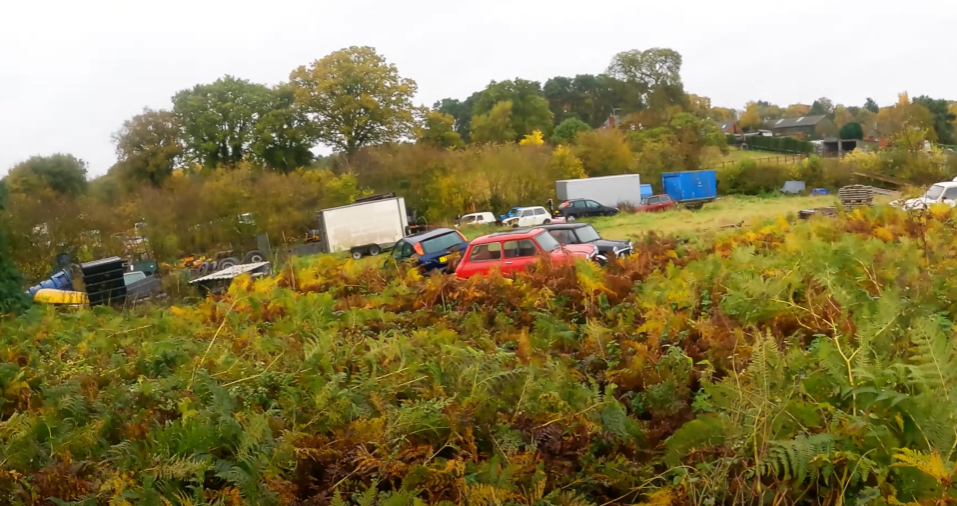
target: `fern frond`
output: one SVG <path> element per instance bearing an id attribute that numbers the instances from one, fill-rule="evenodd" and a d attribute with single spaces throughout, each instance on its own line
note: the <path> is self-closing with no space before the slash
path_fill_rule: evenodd
<path id="1" fill-rule="evenodd" d="M 770 470 L 777 474 L 783 473 L 785 479 L 794 479 L 797 484 L 803 483 L 810 477 L 812 482 L 818 478 L 829 478 L 832 470 L 827 467 L 834 452 L 835 438 L 832 434 L 823 433 L 810 436 L 799 436 L 789 441 L 772 441 L 770 450 L 768 454 L 769 468 L 765 469 L 765 475 L 771 475 Z"/>
<path id="2" fill-rule="evenodd" d="M 945 462 L 940 453 L 934 451 L 929 454 L 925 454 L 906 448 L 901 448 L 899 453 L 892 456 L 899 461 L 891 465 L 897 467 L 906 466 L 913 467 L 932 477 L 942 484 L 952 482 L 955 472 L 955 466 L 953 462 Z"/>

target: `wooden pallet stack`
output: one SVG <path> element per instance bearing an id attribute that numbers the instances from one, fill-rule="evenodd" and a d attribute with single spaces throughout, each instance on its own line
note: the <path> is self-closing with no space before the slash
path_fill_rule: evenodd
<path id="1" fill-rule="evenodd" d="M 858 207 L 867 206 L 872 206 L 875 192 L 873 187 L 862 185 L 849 185 L 839 189 L 838 193 L 841 204 L 845 209 L 851 210 Z"/>
<path id="2" fill-rule="evenodd" d="M 898 196 L 899 192 L 881 189 L 864 185 L 849 185 L 843 187 L 838 190 L 838 194 L 841 205 L 845 210 L 852 210 L 858 207 L 867 206 L 873 206 L 874 195 L 879 195 Z M 823 208 L 806 209 L 799 212 L 798 215 L 801 219 L 806 219 L 816 215 L 821 215 L 829 217 L 833 217 L 837 215 L 838 211 L 836 207 L 821 207 Z"/>

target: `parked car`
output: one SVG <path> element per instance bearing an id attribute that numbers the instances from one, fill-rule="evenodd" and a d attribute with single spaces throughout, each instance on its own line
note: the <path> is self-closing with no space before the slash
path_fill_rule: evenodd
<path id="1" fill-rule="evenodd" d="M 899 207 L 905 210 L 910 210 L 927 209 L 932 205 L 938 203 L 943 203 L 953 207 L 957 206 L 957 181 L 949 181 L 936 183 L 930 187 L 925 194 L 920 197 L 903 200 L 896 200 L 889 203 L 894 207 Z"/>
<path id="2" fill-rule="evenodd" d="M 574 222 L 577 218 L 586 217 L 611 216 L 619 212 L 618 208 L 606 206 L 594 200 L 586 199 L 574 199 L 562 203 L 556 211 L 556 215 L 564 217 L 569 222 Z"/>
<path id="3" fill-rule="evenodd" d="M 524 208 L 517 206 L 512 208 L 505 214 L 499 216 L 499 222 L 503 222 L 509 218 L 515 217 L 519 211 Z"/>
<path id="4" fill-rule="evenodd" d="M 445 228 L 438 228 L 406 237 L 398 241 L 393 250 L 391 260 L 398 263 L 412 262 L 424 271 L 449 268 L 450 261 L 456 252 L 464 251 L 469 242 L 461 233 L 453 229 Z"/>
<path id="5" fill-rule="evenodd" d="M 514 216 L 503 219 L 502 226 L 519 227 L 532 227 L 552 223 L 554 219 L 543 206 L 535 206 L 533 207 L 527 207 L 515 208 L 509 213 L 514 213 Z"/>
<path id="6" fill-rule="evenodd" d="M 640 204 L 635 207 L 635 212 L 657 212 L 677 208 L 677 202 L 668 195 L 664 194 L 660 195 L 655 195 L 642 199 Z"/>
<path id="7" fill-rule="evenodd" d="M 594 259 L 598 251 L 594 244 L 582 244 L 562 245 L 543 228 L 534 228 L 491 234 L 473 240 L 462 257 L 456 271 L 457 278 L 467 278 L 477 274 L 486 274 L 496 268 L 504 274 L 509 274 L 525 270 L 538 259 L 539 254 L 548 254 L 555 263 L 570 262 L 577 258 Z"/>
<path id="8" fill-rule="evenodd" d="M 472 213 L 461 216 L 455 220 L 455 227 L 471 225 L 484 225 L 493 224 L 497 221 L 491 212 L 479 212 L 477 213 Z"/>
<path id="9" fill-rule="evenodd" d="M 600 235 L 591 224 L 583 223 L 573 223 L 569 224 L 556 224 L 543 226 L 561 245 L 582 244 L 594 244 L 598 249 L 598 256 L 606 259 L 630 255 L 633 251 L 632 241 L 602 239 Z"/>

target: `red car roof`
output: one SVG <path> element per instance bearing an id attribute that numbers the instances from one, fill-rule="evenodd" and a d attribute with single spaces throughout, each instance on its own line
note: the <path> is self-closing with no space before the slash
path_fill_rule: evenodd
<path id="1" fill-rule="evenodd" d="M 523 229 L 512 231 L 494 233 L 476 238 L 469 243 L 475 245 L 480 244 L 484 244 L 506 240 L 515 240 L 530 239 L 546 231 L 542 228 L 533 228 L 531 229 Z"/>

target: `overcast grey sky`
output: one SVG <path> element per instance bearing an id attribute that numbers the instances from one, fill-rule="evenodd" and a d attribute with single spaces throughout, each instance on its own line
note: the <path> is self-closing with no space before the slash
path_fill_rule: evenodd
<path id="1" fill-rule="evenodd" d="M 866 2 L 843 0 L 739 0 L 735 2 L 709 0 L 467 1 L 413 0 L 409 1 L 235 0 L 0 0 L 0 176 L 16 163 L 36 154 L 70 153 L 89 162 L 91 175 L 101 175 L 116 161 L 110 134 L 144 107 L 167 108 L 174 92 L 228 74 L 271 85 L 287 79 L 290 70 L 350 45 L 371 45 L 420 86 L 417 101 L 428 105 L 444 97 L 464 98 L 494 80 L 522 77 L 543 82 L 552 76 L 602 72 L 616 51 L 668 46 L 684 55 L 683 79 L 688 92 L 711 97 L 714 105 L 741 108 L 747 100 L 763 99 L 782 105 L 828 96 L 837 104 L 861 105 L 869 95 L 885 106 L 900 92 L 957 100 L 957 66 L 953 62 L 957 4 L 954 0 L 873 0 Z"/>

